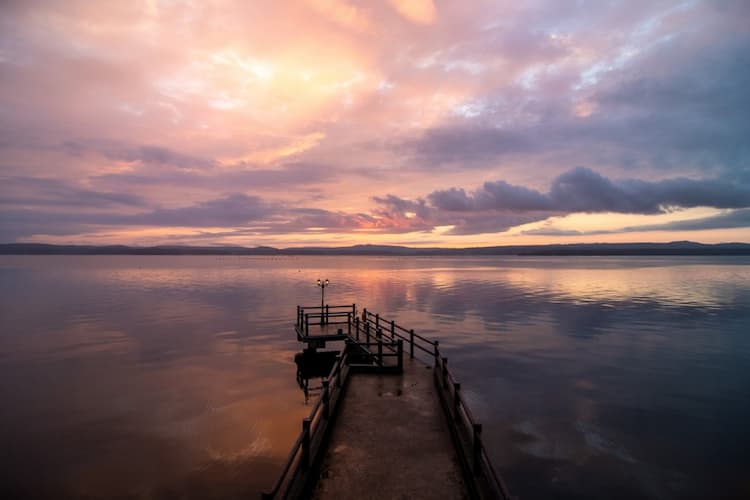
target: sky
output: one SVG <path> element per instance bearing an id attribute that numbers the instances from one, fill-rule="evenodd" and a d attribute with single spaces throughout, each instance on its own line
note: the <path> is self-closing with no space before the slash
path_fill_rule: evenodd
<path id="1" fill-rule="evenodd" d="M 750 2 L 743 0 L 683 1 L 577 1 L 365 0 L 234 1 L 215 0 L 67 1 L 0 0 L 0 242 L 40 242 L 69 244 L 339 246 L 364 243 L 456 247 L 524 244 L 657 241 L 750 242 Z"/>

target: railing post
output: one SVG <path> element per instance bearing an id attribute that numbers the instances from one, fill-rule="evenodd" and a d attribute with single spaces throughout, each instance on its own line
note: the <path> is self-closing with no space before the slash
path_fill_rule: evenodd
<path id="1" fill-rule="evenodd" d="M 336 363 L 338 367 L 336 371 L 337 371 L 336 383 L 336 387 L 339 388 L 341 387 L 341 367 L 343 356 L 341 355 L 337 355 L 336 358 Z"/>
<path id="2" fill-rule="evenodd" d="M 324 418 L 328 419 L 330 415 L 330 411 L 329 404 L 330 398 L 329 387 L 330 381 L 327 379 L 322 381 L 323 389 L 322 394 L 323 412 Z"/>
<path id="3" fill-rule="evenodd" d="M 397 340 L 398 366 L 398 371 L 401 372 L 403 371 L 403 342 L 402 338 Z"/>
<path id="4" fill-rule="evenodd" d="M 305 336 L 308 336 L 309 334 L 309 314 L 306 313 L 305 316 Z"/>
<path id="5" fill-rule="evenodd" d="M 352 306 L 352 317 L 356 317 L 356 304 L 353 303 Z"/>
<path id="6" fill-rule="evenodd" d="M 395 324 L 394 320 L 391 320 L 390 323 L 390 332 L 391 338 L 393 341 L 395 334 Z"/>
<path id="7" fill-rule="evenodd" d="M 438 362 L 439 356 L 439 341 L 436 340 L 434 343 L 434 351 L 435 365 L 436 367 Z"/>
<path id="8" fill-rule="evenodd" d="M 362 316 L 362 320 L 365 322 L 367 322 L 367 310 L 365 307 L 363 310 Z"/>
<path id="9" fill-rule="evenodd" d="M 448 384 L 448 376 L 447 369 L 448 371 L 447 365 L 448 361 L 447 357 L 443 357 L 442 360 L 442 374 L 443 388 L 447 388 Z"/>
<path id="10" fill-rule="evenodd" d="M 454 382 L 454 417 L 457 424 L 460 416 L 460 398 L 459 393 L 461 388 L 461 384 L 457 382 Z"/>
<path id="11" fill-rule="evenodd" d="M 482 428 L 482 424 L 474 423 L 473 426 L 473 465 L 475 474 L 479 473 L 481 466 L 481 457 L 482 447 L 481 438 Z"/>
<path id="12" fill-rule="evenodd" d="M 296 325 L 297 327 L 301 326 L 300 323 L 300 307 L 301 306 L 297 305 L 296 316 Z"/>
<path id="13" fill-rule="evenodd" d="M 302 437 L 302 450 L 301 465 L 303 470 L 308 470 L 310 463 L 310 434 L 311 418 L 304 418 L 302 422 L 302 428 L 303 432 Z"/>
<path id="14" fill-rule="evenodd" d="M 378 363 L 381 367 L 383 364 L 383 357 L 382 336 L 382 329 L 378 328 L 377 327 L 376 333 L 378 349 Z"/>
<path id="15" fill-rule="evenodd" d="M 356 339 L 358 343 L 360 339 L 360 322 L 359 317 L 356 317 L 355 315 L 354 321 L 355 319 L 355 323 Z"/>
<path id="16" fill-rule="evenodd" d="M 325 324 L 328 324 L 329 322 L 329 306 L 327 303 L 325 306 Z"/>
<path id="17" fill-rule="evenodd" d="M 347 333 L 350 337 L 351 335 L 352 317 L 352 313 L 348 312 L 347 313 Z"/>
<path id="18" fill-rule="evenodd" d="M 380 320 L 379 313 L 376 313 L 376 321 L 375 323 L 376 329 L 379 329 L 380 325 L 379 326 Z"/>
<path id="19" fill-rule="evenodd" d="M 365 328 L 366 342 L 368 345 L 370 342 L 370 326 L 369 322 L 365 322 Z M 367 347 L 369 351 L 369 345 Z"/>
<path id="20" fill-rule="evenodd" d="M 410 358 L 413 359 L 414 357 L 414 331 L 412 328 L 410 331 Z"/>

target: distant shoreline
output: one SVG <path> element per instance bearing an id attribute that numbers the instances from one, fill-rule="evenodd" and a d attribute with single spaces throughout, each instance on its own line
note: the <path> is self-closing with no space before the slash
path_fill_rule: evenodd
<path id="1" fill-rule="evenodd" d="M 526 245 L 458 248 L 418 248 L 402 246 L 376 245 L 359 245 L 343 247 L 303 247 L 293 248 L 218 246 L 158 246 L 142 247 L 118 245 L 106 246 L 80 245 L 59 245 L 28 243 L 18 243 L 0 244 L 0 255 L 235 255 L 239 256 L 328 255 L 415 256 L 490 256 L 494 255 L 537 256 L 647 256 L 750 255 L 750 243 L 705 244 L 686 241 L 666 243 L 618 243 Z"/>

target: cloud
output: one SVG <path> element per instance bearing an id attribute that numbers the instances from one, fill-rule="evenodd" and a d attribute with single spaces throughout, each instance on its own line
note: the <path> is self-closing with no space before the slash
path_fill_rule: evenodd
<path id="1" fill-rule="evenodd" d="M 139 145 L 135 146 L 113 141 L 66 141 L 59 147 L 68 154 L 79 156 L 87 154 L 98 154 L 111 160 L 133 163 L 168 165 L 180 168 L 210 168 L 216 165 L 215 161 L 178 152 L 165 147 L 153 145 Z"/>
<path id="2" fill-rule="evenodd" d="M 11 206 L 18 205 L 27 206 L 48 206 L 66 208 L 73 207 L 83 208 L 142 207 L 146 206 L 146 201 L 140 196 L 124 192 L 106 191 L 98 191 L 77 186 L 69 182 L 56 179 L 27 177 L 1 177 L 0 182 L 2 188 L 0 192 L 0 205 Z"/>
<path id="3" fill-rule="evenodd" d="M 445 168 L 485 169 L 500 162 L 524 157 L 526 161 L 592 163 L 619 168 L 679 169 L 683 168 L 732 170 L 747 167 L 750 157 L 747 138 L 750 134 L 750 122 L 747 118 L 750 101 L 747 90 L 750 86 L 750 36 L 744 34 L 703 47 L 683 33 L 680 42 L 656 44 L 651 50 L 633 50 L 628 63 L 619 68 L 611 62 L 594 71 L 566 75 L 559 72 L 531 71 L 517 82 L 475 97 L 458 110 L 457 117 L 437 123 L 400 144 L 411 155 L 414 166 L 426 169 Z"/>
<path id="4" fill-rule="evenodd" d="M 750 206 L 750 186 L 716 179 L 699 180 L 680 178 L 652 182 L 634 179 L 612 180 L 588 168 L 578 167 L 562 174 L 553 181 L 549 192 L 543 193 L 521 186 L 512 185 L 504 181 L 487 182 L 470 194 L 459 188 L 435 191 L 429 194 L 428 198 L 434 207 L 446 211 L 458 212 L 492 210 L 502 210 L 519 212 L 542 211 L 563 213 L 586 212 L 611 212 L 641 214 L 665 213 L 674 208 L 708 207 L 723 208 L 738 208 Z"/>

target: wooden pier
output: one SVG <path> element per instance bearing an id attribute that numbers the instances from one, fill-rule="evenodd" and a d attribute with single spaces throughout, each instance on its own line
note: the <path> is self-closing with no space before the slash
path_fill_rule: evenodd
<path id="1" fill-rule="evenodd" d="M 316 351 L 333 342 L 343 342 L 343 350 L 338 352 L 308 418 L 303 419 L 300 433 L 273 488 L 261 496 L 265 499 L 308 498 L 326 499 L 347 498 L 454 498 L 511 499 L 506 487 L 492 466 L 482 441 L 482 425 L 476 422 L 461 393 L 461 387 L 448 368 L 447 358 L 442 357 L 439 344 L 364 309 L 359 315 L 355 304 L 343 306 L 298 307 L 295 328 L 298 340 L 307 345 L 300 357 L 301 364 L 314 358 Z"/>

